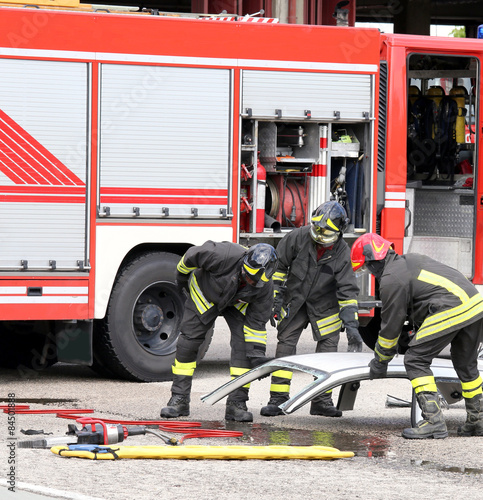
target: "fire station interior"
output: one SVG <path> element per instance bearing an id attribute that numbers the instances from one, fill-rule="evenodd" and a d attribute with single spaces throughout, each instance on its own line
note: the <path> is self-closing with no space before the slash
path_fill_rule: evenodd
<path id="1" fill-rule="evenodd" d="M 476 124 L 479 110 L 478 87 L 479 62 L 476 58 L 429 54 L 411 54 L 407 62 L 408 87 L 407 160 L 406 226 L 404 251 L 426 253 L 458 269 L 470 278 L 473 273 L 473 244 L 475 213 L 475 199 L 473 187 L 476 183 L 478 131 Z"/>

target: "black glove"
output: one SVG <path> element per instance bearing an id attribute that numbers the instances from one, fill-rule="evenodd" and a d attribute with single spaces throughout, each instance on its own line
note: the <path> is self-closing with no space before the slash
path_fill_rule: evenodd
<path id="1" fill-rule="evenodd" d="M 373 358 L 368 365 L 370 368 L 369 376 L 372 381 L 374 379 L 385 378 L 387 374 L 388 365 L 388 362 L 384 362 L 380 361 L 376 358 Z"/>
<path id="2" fill-rule="evenodd" d="M 348 341 L 347 352 L 361 352 L 363 344 L 362 338 L 357 329 L 352 327 L 346 327 L 346 332 Z"/>
<path id="3" fill-rule="evenodd" d="M 281 312 L 284 300 L 285 290 L 286 292 L 286 286 L 279 286 L 275 289 L 272 310 L 272 317 L 277 321 L 281 321 Z M 271 324 L 275 327 L 276 325 Z"/>
<path id="4" fill-rule="evenodd" d="M 274 301 L 273 307 L 272 310 L 272 316 L 277 320 L 279 320 L 281 316 L 282 304 L 282 300 L 277 297 Z"/>

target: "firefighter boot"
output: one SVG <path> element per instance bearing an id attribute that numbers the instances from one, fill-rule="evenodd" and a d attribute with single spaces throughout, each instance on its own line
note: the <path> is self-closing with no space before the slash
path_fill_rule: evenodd
<path id="1" fill-rule="evenodd" d="M 262 407 L 260 411 L 260 415 L 269 417 L 283 415 L 284 413 L 279 406 L 285 402 L 289 399 L 288 395 L 280 395 L 276 396 L 271 396 L 271 397 L 266 406 Z"/>
<path id="2" fill-rule="evenodd" d="M 458 436 L 468 437 L 471 436 L 483 436 L 483 397 L 481 393 L 471 398 L 465 399 L 465 403 L 467 415 L 466 423 L 457 429 Z"/>
<path id="3" fill-rule="evenodd" d="M 310 414 L 312 415 L 332 417 L 342 417 L 342 412 L 335 407 L 331 397 L 330 393 L 325 393 L 320 396 L 318 396 L 311 401 Z"/>
<path id="4" fill-rule="evenodd" d="M 430 438 L 439 439 L 443 439 L 447 437 L 448 433 L 445 421 L 441 410 L 438 401 L 439 398 L 437 392 L 421 392 L 416 395 L 418 403 L 421 409 L 423 419 L 416 424 L 416 427 L 403 429 L 402 437 L 409 439 L 425 439 Z"/>
<path id="5" fill-rule="evenodd" d="M 247 411 L 247 406 L 245 401 L 232 401 L 228 400 L 226 404 L 225 416 L 225 420 L 243 422 L 253 422 L 253 416 L 251 412 Z"/>
<path id="6" fill-rule="evenodd" d="M 247 407 L 246 402 L 248 399 L 248 388 L 243 387 L 230 394 L 227 400 L 226 405 L 225 416 L 225 420 L 241 422 L 253 422 L 253 416 L 251 412 L 247 411 Z"/>
<path id="7" fill-rule="evenodd" d="M 176 418 L 182 416 L 189 416 L 190 412 L 189 403 L 191 398 L 187 395 L 173 394 L 169 401 L 167 406 L 161 409 L 160 417 L 165 418 Z"/>

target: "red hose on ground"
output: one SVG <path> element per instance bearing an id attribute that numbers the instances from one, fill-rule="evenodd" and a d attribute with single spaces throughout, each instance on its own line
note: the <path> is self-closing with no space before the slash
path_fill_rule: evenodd
<path id="1" fill-rule="evenodd" d="M 0 405 L 0 410 L 16 411 L 19 410 L 24 409 L 28 409 L 30 408 L 29 405 L 11 405 L 13 406 L 5 405 Z"/>
<path id="2" fill-rule="evenodd" d="M 15 413 L 18 414 L 59 414 L 60 411 L 68 415 L 72 414 L 73 412 L 82 413 L 92 413 L 95 411 L 91 409 L 65 409 L 61 410 L 55 409 L 39 409 L 35 410 L 31 409 L 14 409 Z M 8 413 L 9 410 L 4 409 L 4 413 Z"/>
<path id="3" fill-rule="evenodd" d="M 196 422 L 161 420 L 126 420 L 99 418 L 95 420 L 101 421 L 107 424 L 134 425 L 141 425 L 148 426 L 156 425 L 160 430 L 175 433 L 186 434 L 178 440 L 180 444 L 187 439 L 209 437 L 239 437 L 243 436 L 243 432 L 237 431 L 231 431 L 224 429 L 201 429 L 201 423 Z M 61 418 L 82 421 L 90 418 L 74 414 L 77 413 L 94 413 L 93 409 L 51 409 L 31 410 L 29 405 L 16 405 L 13 411 L 20 414 L 56 414 L 56 418 Z M 0 405 L 0 409 L 3 409 L 5 414 L 13 409 L 7 405 Z"/>
<path id="4" fill-rule="evenodd" d="M 100 419 L 95 419 L 105 423 L 125 425 L 157 425 L 160 430 L 175 433 L 186 434 L 178 440 L 180 444 L 186 439 L 209 437 L 239 437 L 243 436 L 243 432 L 237 431 L 231 431 L 224 429 L 201 429 L 201 423 L 197 422 L 175 421 L 161 421 L 135 420 L 131 421 L 127 420 L 119 420 L 98 418 Z M 79 417 L 75 419 L 82 423 L 89 420 L 89 417 Z M 56 415 L 61 418 L 72 418 L 72 415 L 66 415 L 65 417 L 61 414 Z"/>
<path id="5" fill-rule="evenodd" d="M 165 426 L 171 430 L 179 428 L 184 428 L 201 427 L 201 423 L 197 422 L 174 421 L 156 420 L 125 420 L 115 419 L 99 418 L 96 420 L 100 420 L 106 423 L 112 424 L 129 425 L 143 425 L 147 426 L 152 425 L 161 426 L 161 425 Z M 58 412 L 56 416 L 60 418 L 70 419 L 77 420 L 85 417 L 68 413 L 64 415 L 62 412 Z"/>

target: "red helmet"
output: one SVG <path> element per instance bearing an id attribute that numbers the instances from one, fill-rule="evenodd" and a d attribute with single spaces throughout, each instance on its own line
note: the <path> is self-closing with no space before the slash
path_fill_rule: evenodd
<path id="1" fill-rule="evenodd" d="M 368 233 L 359 237 L 352 246 L 351 251 L 351 259 L 353 271 L 357 271 L 368 261 L 378 261 L 382 260 L 386 257 L 387 253 L 390 248 L 394 249 L 394 244 L 386 240 L 376 233 Z"/>

